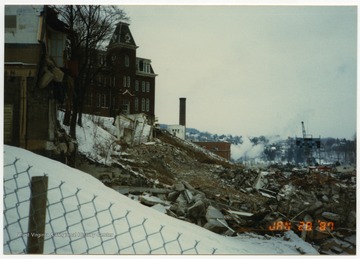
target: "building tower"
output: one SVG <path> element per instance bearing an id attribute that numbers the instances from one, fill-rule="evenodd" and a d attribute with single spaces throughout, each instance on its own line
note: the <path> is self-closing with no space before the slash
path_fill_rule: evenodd
<path id="1" fill-rule="evenodd" d="M 181 125 L 186 126 L 186 98 L 182 98 L 184 97 L 178 99 L 180 99 L 180 106 L 179 123 Z"/>

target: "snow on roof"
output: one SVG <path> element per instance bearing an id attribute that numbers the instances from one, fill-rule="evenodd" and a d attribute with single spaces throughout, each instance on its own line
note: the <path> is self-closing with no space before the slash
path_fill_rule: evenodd
<path id="1" fill-rule="evenodd" d="M 298 254 L 302 252 L 310 254 L 319 254 L 312 246 L 304 241 L 291 231 L 286 232 L 283 237 L 277 237 L 261 236 L 249 233 L 233 237 L 222 236 L 190 223 L 176 219 L 161 213 L 154 209 L 144 206 L 105 186 L 100 181 L 88 174 L 58 162 L 19 148 L 5 145 L 4 150 L 4 212 L 4 253 L 23 253 L 26 239 L 22 236 L 27 230 L 27 216 L 29 212 L 29 190 L 25 188 L 20 191 L 14 192 L 14 187 L 19 186 L 27 186 L 31 176 L 48 176 L 48 199 L 45 235 L 45 254 L 54 253 L 54 248 L 58 247 L 55 253 L 64 254 L 113 254 L 121 253 L 130 254 L 146 254 L 152 252 L 156 254 L 172 254 L 189 253 L 210 254 L 214 252 L 218 254 Z M 72 236 L 65 233 L 91 233 L 91 235 Z M 17 185 L 12 184 L 15 174 L 20 172 L 29 172 L 16 176 Z M 106 237 L 93 233 L 109 234 Z M 56 236 L 55 233 L 65 234 Z"/>

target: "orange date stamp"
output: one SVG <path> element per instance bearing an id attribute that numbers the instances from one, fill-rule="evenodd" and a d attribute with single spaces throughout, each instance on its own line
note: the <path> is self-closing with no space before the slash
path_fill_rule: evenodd
<path id="1" fill-rule="evenodd" d="M 287 221 L 277 221 L 273 222 L 269 227 L 268 225 L 268 230 L 273 231 L 286 231 L 290 230 L 293 226 L 297 228 L 298 231 L 313 231 L 314 228 L 318 227 L 318 230 L 323 232 L 327 231 L 331 230 L 330 231 L 334 230 L 335 226 L 334 222 L 330 221 L 325 221 L 317 220 L 314 225 L 314 223 L 310 221 L 301 221 L 296 225 L 291 222 Z"/>

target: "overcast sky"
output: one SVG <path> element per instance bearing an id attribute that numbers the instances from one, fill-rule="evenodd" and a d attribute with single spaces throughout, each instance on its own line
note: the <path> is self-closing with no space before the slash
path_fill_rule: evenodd
<path id="1" fill-rule="evenodd" d="M 152 6 L 121 6 L 131 18 L 130 27 L 136 43 L 139 47 L 137 51 L 138 56 L 151 59 L 153 68 L 158 75 L 156 79 L 156 113 L 160 123 L 179 124 L 179 97 L 187 97 L 187 126 L 212 133 L 252 136 L 279 134 L 283 136 L 302 136 L 301 121 L 304 121 L 307 131 L 315 137 L 335 137 L 352 139 L 356 131 L 357 7 L 295 6 Z"/>

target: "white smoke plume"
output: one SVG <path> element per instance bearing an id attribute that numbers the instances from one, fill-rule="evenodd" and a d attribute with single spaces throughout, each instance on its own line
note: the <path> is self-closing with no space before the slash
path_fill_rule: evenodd
<path id="1" fill-rule="evenodd" d="M 260 157 L 262 154 L 264 150 L 264 144 L 262 143 L 255 145 L 250 141 L 249 137 L 244 137 L 242 138 L 243 142 L 242 144 L 233 145 L 232 143 L 231 148 L 231 158 L 235 160 L 242 158 L 250 159 Z"/>

